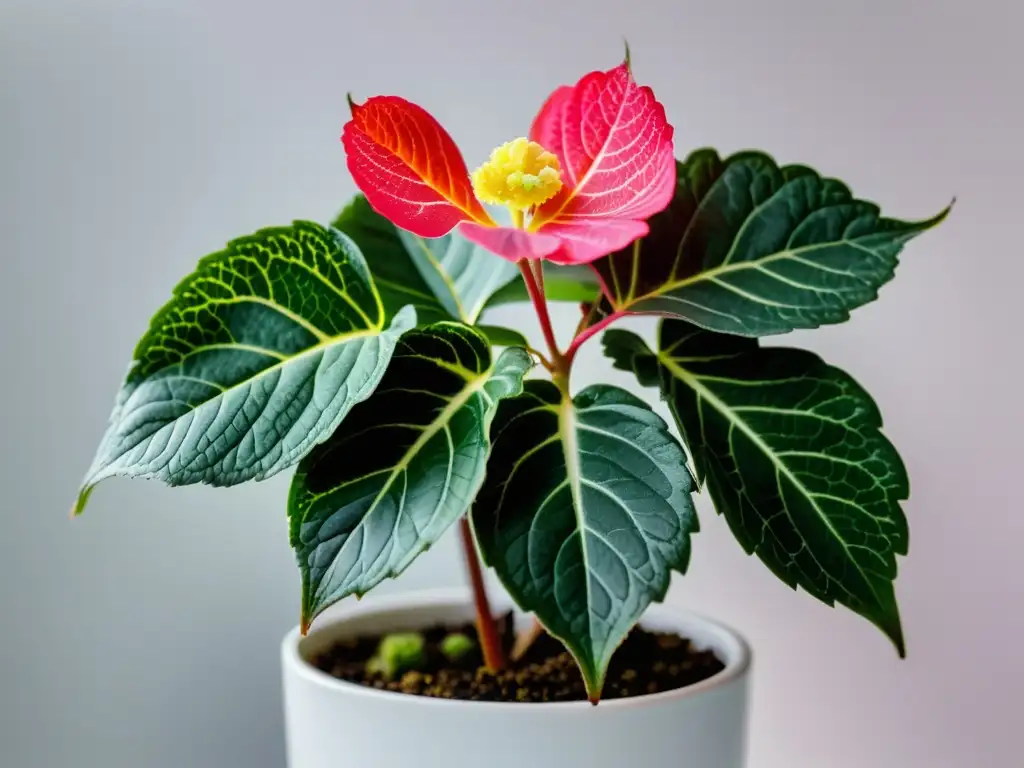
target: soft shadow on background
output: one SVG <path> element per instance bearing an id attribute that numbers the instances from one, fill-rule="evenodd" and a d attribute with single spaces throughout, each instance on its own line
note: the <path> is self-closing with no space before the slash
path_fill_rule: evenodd
<path id="1" fill-rule="evenodd" d="M 911 472 L 911 551 L 897 583 L 910 654 L 904 663 L 868 623 L 784 588 L 757 560 L 746 557 L 705 501 L 690 575 L 677 579 L 669 601 L 720 617 L 745 632 L 756 648 L 751 768 L 1019 766 L 1024 577 L 1019 554 L 1024 527 L 1019 488 L 1023 425 L 1020 319 L 1024 258 L 1020 235 L 1024 126 L 1024 6 L 1004 0 L 865 0 L 861 2 L 726 0 L 309 3 L 177 2 L 0 2 L 0 446 L 0 765 L 23 767 L 161 768 L 284 765 L 277 643 L 298 617 L 298 575 L 285 539 L 286 477 L 227 491 L 112 480 L 98 488 L 85 518 L 69 523 L 66 513 L 99 438 L 134 343 L 175 282 L 230 238 L 299 217 L 327 221 L 353 192 L 338 137 L 346 115 L 345 94 L 399 93 L 426 106 L 453 132 L 472 167 L 495 145 L 523 133 L 552 87 L 618 63 L 628 36 L 637 78 L 653 86 L 675 124 L 678 154 L 709 143 L 726 152 L 752 146 L 840 177 L 895 217 L 931 215 L 956 195 L 959 202 L 947 223 L 909 245 L 894 283 L 846 325 L 780 338 L 773 343 L 807 345 L 854 374 L 877 399 Z M 383 591 L 459 583 L 461 562 L 449 538 Z M 576 381 L 636 385 L 621 375 L 608 375 L 593 343 Z M 495 312 L 494 322 L 529 321 L 524 306 Z M 555 316 L 564 329 L 576 322 L 573 308 Z"/>

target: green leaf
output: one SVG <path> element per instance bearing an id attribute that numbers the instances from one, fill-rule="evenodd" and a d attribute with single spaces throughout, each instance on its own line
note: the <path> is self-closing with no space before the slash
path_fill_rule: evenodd
<path id="1" fill-rule="evenodd" d="M 445 319 L 454 319 L 472 325 L 477 322 L 493 294 L 519 275 L 516 265 L 473 244 L 456 231 L 440 238 L 427 239 L 399 229 L 372 209 L 364 196 L 358 194 L 336 219 L 334 226 L 351 236 L 362 249 L 382 295 L 386 307 L 394 311 L 407 304 L 415 306 L 422 325 Z"/>
<path id="2" fill-rule="evenodd" d="M 715 151 L 703 148 L 678 165 L 676 194 L 668 208 L 650 219 L 650 234 L 623 250 L 593 264 L 607 290 L 604 312 L 651 313 L 684 319 L 706 329 L 745 336 L 761 336 L 845 321 L 851 310 L 875 299 L 879 288 L 893 277 L 901 248 L 908 240 L 943 221 L 950 208 L 925 221 L 908 222 L 881 217 L 877 205 L 855 198 L 841 181 L 824 177 L 804 166 L 778 166 L 767 154 L 746 151 L 722 160 Z"/>
<path id="3" fill-rule="evenodd" d="M 342 233 L 305 221 L 290 226 L 267 229 L 231 242 L 226 249 L 201 259 L 196 271 L 178 284 L 170 301 L 157 313 L 135 351 L 134 361 L 115 403 L 110 424 L 83 484 L 74 512 L 81 513 L 93 485 L 114 475 L 160 479 L 173 485 L 201 482 L 228 486 L 252 479 L 264 479 L 297 462 L 340 423 L 352 406 L 368 397 L 383 375 L 398 337 L 416 322 L 413 309 L 400 310 L 386 330 L 380 300 L 359 249 Z"/>
<path id="4" fill-rule="evenodd" d="M 420 325 L 427 325 L 452 317 L 424 279 L 410 257 L 403 241 L 399 238 L 397 229 L 387 219 L 374 212 L 364 196 L 357 194 L 334 221 L 333 226 L 353 239 L 362 251 L 382 299 L 388 320 L 408 304 L 415 308 Z"/>
<path id="5" fill-rule="evenodd" d="M 472 325 L 478 321 L 492 294 L 514 279 L 520 272 L 515 264 L 488 251 L 466 239 L 456 230 L 440 238 L 427 239 L 399 229 L 398 234 L 417 269 L 434 294 L 452 317 Z"/>
<path id="6" fill-rule="evenodd" d="M 493 446 L 485 483 L 473 507 L 472 521 L 481 550 L 521 609 L 533 612 L 549 632 L 563 641 L 579 663 L 591 700 L 598 700 L 611 655 L 651 601 L 662 601 L 673 570 L 684 571 L 690 554 L 689 535 L 698 529 L 691 499 L 692 482 L 682 450 L 663 422 L 646 404 L 621 389 L 605 385 L 589 386 L 570 401 L 549 381 L 530 380 L 523 394 L 501 403 L 491 431 Z"/>
<path id="7" fill-rule="evenodd" d="M 634 374 L 642 386 L 658 386 L 661 380 L 661 374 L 657 359 L 643 340 L 635 333 L 618 329 L 609 329 L 602 335 L 602 343 L 605 355 L 611 359 L 614 368 Z"/>
<path id="8" fill-rule="evenodd" d="M 492 346 L 515 347 L 520 347 L 524 348 L 528 346 L 528 342 L 524 335 L 516 330 L 501 326 L 481 325 L 477 325 L 476 328 L 485 335 Z"/>
<path id="9" fill-rule="evenodd" d="M 467 510 L 482 482 L 489 448 L 488 429 L 499 399 L 522 392 L 522 377 L 533 364 L 524 349 L 508 349 L 492 364 L 487 338 L 474 329 L 451 321 L 406 333 L 397 346 L 386 375 L 372 396 L 352 411 L 340 428 L 301 463 L 292 484 L 289 502 L 290 537 L 302 571 L 304 627 L 324 608 L 348 595 L 365 593 L 386 578 L 398 575 Z"/>
<path id="10" fill-rule="evenodd" d="M 715 504 L 746 551 L 756 553 L 771 570 L 792 587 L 799 586 L 829 605 L 839 602 L 870 620 L 886 633 L 903 656 L 904 644 L 893 586 L 897 571 L 896 556 L 907 553 L 908 529 L 900 504 L 909 495 L 908 477 L 898 453 L 881 432 L 882 418 L 872 398 L 849 376 L 806 350 L 759 347 L 756 340 L 710 333 L 678 321 L 663 322 L 657 361 L 662 373 L 662 389 Z M 607 344 L 619 360 L 626 354 L 619 330 Z M 634 346 L 634 364 L 645 355 Z"/>
<path id="11" fill-rule="evenodd" d="M 544 286 L 546 298 L 550 301 L 561 301 L 579 303 L 588 303 L 597 300 L 601 292 L 599 279 L 593 270 L 586 266 L 574 265 L 558 265 L 548 263 L 544 264 Z M 531 301 L 522 278 L 518 277 L 491 295 L 487 307 L 510 303 Z"/>

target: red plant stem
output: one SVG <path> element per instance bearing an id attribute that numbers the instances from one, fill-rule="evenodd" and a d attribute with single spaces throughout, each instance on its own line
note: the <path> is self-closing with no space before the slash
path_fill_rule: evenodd
<path id="1" fill-rule="evenodd" d="M 569 362 L 559 349 L 554 334 L 546 300 L 542 286 L 543 275 L 540 271 L 540 280 L 527 260 L 521 259 L 518 264 L 532 303 L 535 309 L 550 354 L 553 379 L 563 392 L 568 390 Z M 542 266 L 538 264 L 538 271 L 542 270 Z"/>
<path id="2" fill-rule="evenodd" d="M 544 263 L 540 260 L 536 260 L 530 263 L 531 269 L 540 293 L 545 299 L 546 304 L 546 296 L 544 278 Z"/>
<path id="3" fill-rule="evenodd" d="M 585 328 L 579 333 L 575 337 L 570 344 L 564 355 L 567 366 L 571 366 L 576 354 L 583 343 L 596 334 L 621 317 L 623 313 L 613 312 L 600 320 L 596 323 Z"/>
<path id="4" fill-rule="evenodd" d="M 482 570 L 470 524 L 467 518 L 463 517 L 460 522 L 460 531 L 468 573 L 470 578 L 474 599 L 477 631 L 485 664 L 488 670 L 493 673 L 504 669 L 506 662 L 503 647 L 491 609 L 484 581 Z"/>

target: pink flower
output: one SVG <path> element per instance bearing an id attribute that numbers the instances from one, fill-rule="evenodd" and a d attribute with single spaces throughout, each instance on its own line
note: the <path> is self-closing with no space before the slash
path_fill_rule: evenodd
<path id="1" fill-rule="evenodd" d="M 574 86 L 559 87 L 546 101 L 530 128 L 529 139 L 519 139 L 499 147 L 471 177 L 453 139 L 427 111 L 397 96 L 377 96 L 360 105 L 351 104 L 352 118 L 344 127 L 342 139 L 353 178 L 374 209 L 397 226 L 424 237 L 440 237 L 457 226 L 466 238 L 511 261 L 542 259 L 562 264 L 584 264 L 621 249 L 649 231 L 645 220 L 666 207 L 674 194 L 675 174 L 671 127 L 650 88 L 636 85 L 627 61 L 610 71 L 589 73 Z M 480 202 L 505 204 L 512 212 L 513 226 L 499 226 Z"/>

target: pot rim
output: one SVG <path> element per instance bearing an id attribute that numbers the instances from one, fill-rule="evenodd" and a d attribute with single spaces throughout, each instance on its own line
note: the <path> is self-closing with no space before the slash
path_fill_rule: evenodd
<path id="1" fill-rule="evenodd" d="M 604 711 L 655 706 L 700 695 L 721 688 L 747 675 L 752 661 L 752 651 L 744 637 L 731 627 L 697 613 L 657 603 L 650 606 L 661 619 L 680 620 L 680 624 L 700 625 L 712 639 L 706 644 L 727 659 L 725 668 L 708 679 L 675 690 L 618 699 L 602 700 L 597 708 L 585 701 L 555 702 L 500 702 L 437 698 L 377 689 L 339 679 L 317 668 L 303 657 L 299 647 L 304 639 L 297 625 L 285 635 L 281 645 L 282 662 L 286 674 L 295 675 L 311 683 L 349 697 L 365 697 L 390 702 L 397 706 L 444 707 L 456 709 L 467 706 L 519 712 L 596 710 Z M 472 600 L 468 590 L 457 588 L 421 590 L 372 598 L 348 605 L 335 616 L 329 618 L 307 636 L 328 631 L 357 617 L 400 613 L 411 608 L 464 606 L 471 607 Z"/>

